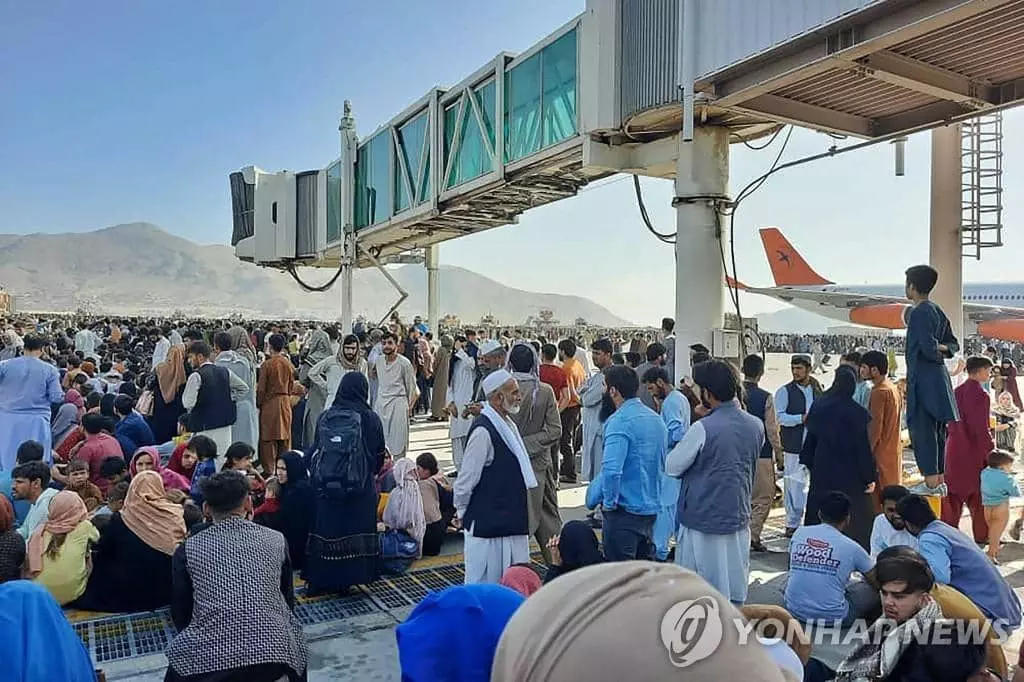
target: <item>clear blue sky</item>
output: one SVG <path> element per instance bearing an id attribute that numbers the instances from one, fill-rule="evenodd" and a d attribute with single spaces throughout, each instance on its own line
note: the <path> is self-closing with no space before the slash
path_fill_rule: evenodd
<path id="1" fill-rule="evenodd" d="M 0 0 L 0 203 L 4 208 L 0 233 L 86 231 L 122 222 L 149 221 L 196 242 L 227 243 L 231 231 L 228 173 L 247 164 L 294 170 L 322 167 L 338 154 L 337 119 L 344 99 L 351 99 L 364 137 L 435 85 L 454 84 L 503 50 L 521 51 L 583 10 L 583 0 L 380 0 L 373 2 L 314 0 L 235 0 L 160 2 L 153 0 L 106 0 L 98 2 Z M 848 283 L 897 281 L 908 262 L 927 259 L 928 137 L 914 136 L 908 146 L 907 177 L 894 179 L 888 145 L 777 175 L 744 205 L 737 218 L 739 275 L 752 283 L 770 283 L 770 274 L 755 233 L 759 226 L 779 225 L 823 275 Z M 585 191 L 580 197 L 526 213 L 520 224 L 443 245 L 442 259 L 525 289 L 588 295 L 629 319 L 648 323 L 673 310 L 673 251 L 648 235 L 639 221 L 629 181 Z M 966 268 L 969 280 L 1023 279 L 1019 269 L 1024 154 L 1009 152 L 1005 162 L 1007 247 Z M 767 167 L 774 154 L 733 147 L 732 184 L 736 190 Z M 674 228 L 669 181 L 649 181 L 644 184 L 653 217 L 662 232 Z M 825 149 L 833 141 L 815 133 L 797 132 L 785 157 L 793 158 Z M 1006 150 L 1024 149 L 1024 114 L 1017 110 L 1006 117 Z M 750 299 L 746 312 L 773 309 L 774 305 Z"/>

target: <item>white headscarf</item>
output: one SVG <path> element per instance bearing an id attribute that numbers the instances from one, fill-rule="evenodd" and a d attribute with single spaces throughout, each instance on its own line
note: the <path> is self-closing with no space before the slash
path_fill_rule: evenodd
<path id="1" fill-rule="evenodd" d="M 422 544 L 426 525 L 415 460 L 401 457 L 392 467 L 396 486 L 390 493 L 382 518 L 384 524 L 390 528 L 407 531 L 418 543 L 421 556 L 422 554 Z"/>

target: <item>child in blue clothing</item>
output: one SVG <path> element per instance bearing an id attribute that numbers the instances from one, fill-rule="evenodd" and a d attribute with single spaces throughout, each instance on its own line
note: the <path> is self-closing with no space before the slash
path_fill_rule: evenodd
<path id="1" fill-rule="evenodd" d="M 1004 450 L 993 450 L 988 457 L 988 466 L 982 471 L 980 480 L 982 501 L 985 519 L 989 529 L 989 544 L 987 554 L 994 564 L 998 564 L 997 556 L 1001 546 L 1001 537 L 1008 524 L 1009 514 L 1009 498 L 1022 495 L 1011 472 L 1014 460 L 1013 454 Z"/>
<path id="2" fill-rule="evenodd" d="M 197 506 L 202 507 L 204 501 L 200 486 L 200 482 L 216 473 L 217 444 L 210 438 L 200 434 L 192 437 L 186 449 L 194 453 L 198 460 L 193 473 L 191 481 L 190 495 Z"/>

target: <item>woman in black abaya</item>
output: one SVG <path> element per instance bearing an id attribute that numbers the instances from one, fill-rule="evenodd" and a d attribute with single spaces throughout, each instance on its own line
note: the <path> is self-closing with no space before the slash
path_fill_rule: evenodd
<path id="1" fill-rule="evenodd" d="M 304 577 L 308 584 L 308 594 L 344 592 L 354 585 L 367 584 L 377 579 L 380 569 L 380 542 L 376 531 L 378 497 L 374 480 L 384 461 L 385 447 L 383 427 L 380 419 L 369 407 L 369 384 L 362 372 L 349 372 L 343 377 L 332 406 L 320 416 L 310 460 L 314 489 L 321 490 L 317 475 L 319 461 L 330 437 L 325 426 L 349 415 L 357 416 L 361 425 L 362 448 L 351 449 L 352 456 L 365 457 L 367 461 L 351 469 L 364 472 L 363 480 L 349 486 L 348 492 L 335 491 L 321 492 L 316 495 L 316 519 L 310 535 Z"/>
<path id="2" fill-rule="evenodd" d="M 871 494 L 876 484 L 877 471 L 868 436 L 869 413 L 853 400 L 857 379 L 855 371 L 846 365 L 837 369 L 832 387 L 813 403 L 805 424 L 806 434 L 800 461 L 810 470 L 810 482 L 804 525 L 813 525 L 819 523 L 818 511 L 820 500 L 831 491 L 840 491 L 846 494 L 852 502 L 850 523 L 845 533 L 870 552 L 870 538 L 873 521 Z"/>

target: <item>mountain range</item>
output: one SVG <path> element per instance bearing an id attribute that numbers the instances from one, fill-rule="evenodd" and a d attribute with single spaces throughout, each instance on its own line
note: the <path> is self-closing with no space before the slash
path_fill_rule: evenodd
<path id="1" fill-rule="evenodd" d="M 0 285 L 14 296 L 16 309 L 28 311 L 83 311 L 115 314 L 239 316 L 253 318 L 336 319 L 340 313 L 340 288 L 321 293 L 306 292 L 286 273 L 239 261 L 227 245 L 200 245 L 173 235 L 150 223 L 129 223 L 85 233 L 58 234 L 0 235 Z M 461 267 L 442 266 L 440 273 L 441 314 L 458 316 L 463 323 L 475 323 L 487 314 L 506 324 L 518 324 L 546 309 L 565 325 L 580 318 L 601 326 L 628 326 L 632 324 L 592 301 L 582 297 L 516 290 Z M 373 320 L 382 318 L 399 295 L 379 271 L 358 269 L 353 278 L 354 312 Z M 399 309 L 404 319 L 427 312 L 425 267 L 419 265 L 389 266 L 389 272 L 410 295 Z M 315 285 L 327 281 L 330 272 L 305 268 L 298 273 L 306 281 Z"/>

